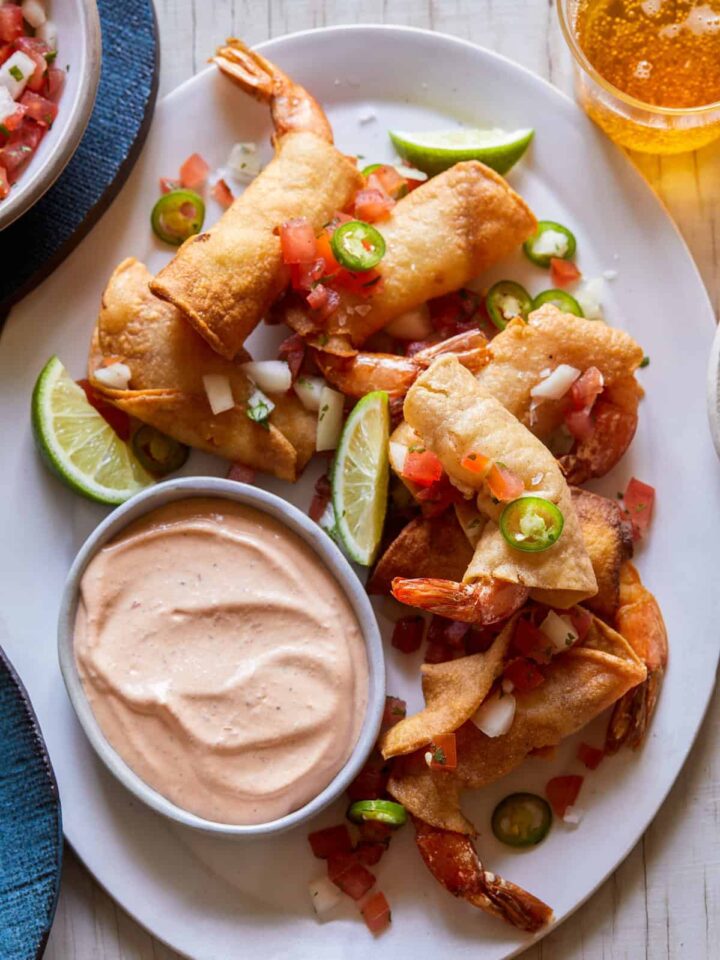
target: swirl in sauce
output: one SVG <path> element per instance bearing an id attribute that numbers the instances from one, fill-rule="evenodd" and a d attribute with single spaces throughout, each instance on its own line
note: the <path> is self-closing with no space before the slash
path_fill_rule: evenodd
<path id="1" fill-rule="evenodd" d="M 141 518 L 96 554 L 82 576 L 74 639 L 75 656 L 82 683 L 98 723 L 110 744 L 143 780 L 175 804 L 208 820 L 231 824 L 265 823 L 301 807 L 327 786 L 351 754 L 364 719 L 368 692 L 368 666 L 362 633 L 348 599 L 320 558 L 294 532 L 264 513 L 229 500 L 197 498 L 171 503 Z"/>

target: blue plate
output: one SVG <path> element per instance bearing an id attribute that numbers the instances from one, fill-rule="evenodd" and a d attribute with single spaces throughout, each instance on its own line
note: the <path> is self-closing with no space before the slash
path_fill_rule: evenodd
<path id="1" fill-rule="evenodd" d="M 54 916 L 59 889 L 63 844 L 61 810 L 56 780 L 35 715 L 24 687 L 0 647 L 0 959 L 5 960 L 31 960 L 42 955 Z"/>

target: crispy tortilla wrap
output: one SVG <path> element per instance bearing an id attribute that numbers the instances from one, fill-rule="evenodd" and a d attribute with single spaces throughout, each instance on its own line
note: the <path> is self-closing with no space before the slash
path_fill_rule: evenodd
<path id="1" fill-rule="evenodd" d="M 310 311 L 296 308 L 288 311 L 287 322 L 299 333 L 324 349 L 343 353 L 349 347 L 357 347 L 397 316 L 434 298 L 459 289 L 514 250 L 535 231 L 536 220 L 529 208 L 500 175 L 477 161 L 459 163 L 425 183 L 398 202 L 387 219 L 375 225 L 385 240 L 386 252 L 378 268 L 383 281 L 367 300 L 343 292 L 341 306 L 325 320 L 321 320 Z"/>
<path id="2" fill-rule="evenodd" d="M 592 563 L 598 585 L 598 593 L 584 601 L 584 605 L 595 614 L 608 622 L 612 622 L 620 604 L 620 578 L 622 565 L 633 554 L 632 526 L 623 517 L 618 502 L 577 487 L 571 487 L 572 498 L 582 531 L 584 542 Z"/>
<path id="3" fill-rule="evenodd" d="M 452 356 L 438 358 L 418 379 L 408 393 L 404 405 L 405 419 L 421 438 L 425 445 L 437 455 L 452 482 L 464 492 L 476 496 L 479 512 L 488 518 L 464 578 L 465 583 L 492 578 L 531 588 L 531 597 L 552 606 L 567 607 L 597 593 L 597 585 L 567 484 L 555 459 L 544 445 L 478 383 L 477 379 Z M 494 461 L 500 461 L 522 480 L 528 493 L 534 492 L 557 505 L 564 517 L 563 533 L 555 544 L 542 552 L 530 553 L 515 549 L 506 542 L 497 524 L 502 508 L 486 493 L 482 476 L 461 466 L 462 459 L 472 452 L 480 452 Z"/>
<path id="4" fill-rule="evenodd" d="M 277 140 L 275 157 L 234 202 L 213 227 L 185 241 L 174 258 L 150 283 L 153 293 L 177 306 L 197 330 L 218 353 L 229 359 L 235 357 L 246 339 L 287 285 L 289 274 L 282 261 L 278 231 L 284 222 L 297 217 L 305 217 L 317 231 L 339 210 L 346 206 L 364 182 L 355 165 L 324 138 L 306 131 L 288 133 Z"/>
<path id="5" fill-rule="evenodd" d="M 521 763 L 532 750 L 555 745 L 580 729 L 646 677 L 646 669 L 627 642 L 611 628 L 595 617 L 583 643 L 556 657 L 544 668 L 545 682 L 530 692 L 515 692 L 516 702 L 515 716 L 510 730 L 502 736 L 490 739 L 469 720 L 457 730 L 458 767 L 455 771 L 434 772 L 422 763 L 403 761 L 397 764 L 388 786 L 388 791 L 414 815 L 437 827 L 472 834 L 476 830 L 461 812 L 460 803 L 461 792 L 466 789 L 477 789 L 504 776 Z"/>
<path id="6" fill-rule="evenodd" d="M 272 396 L 275 406 L 268 429 L 246 417 L 246 405 L 252 386 L 238 364 L 221 358 L 198 336 L 175 307 L 154 297 L 147 286 L 151 276 L 144 265 L 131 258 L 118 265 L 104 293 L 88 360 L 89 377 L 95 389 L 116 407 L 186 444 L 290 481 L 295 480 L 314 452 L 316 420 L 293 395 Z M 237 406 L 216 416 L 212 414 L 202 380 L 207 373 L 227 376 Z M 120 359 L 132 370 L 129 390 L 108 389 L 93 377 L 106 358 Z M 244 353 L 238 361 L 250 358 Z"/>

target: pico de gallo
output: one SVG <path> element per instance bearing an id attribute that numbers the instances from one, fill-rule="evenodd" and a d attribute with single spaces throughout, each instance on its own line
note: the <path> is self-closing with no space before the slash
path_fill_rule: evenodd
<path id="1" fill-rule="evenodd" d="M 59 101 L 65 81 L 65 71 L 55 66 L 57 51 L 57 33 L 54 23 L 48 17 L 43 0 L 26 0 L 21 4 L 6 1 L 0 5 L 0 201 L 7 197 L 13 185 L 23 173 L 43 138 L 57 117 Z"/>

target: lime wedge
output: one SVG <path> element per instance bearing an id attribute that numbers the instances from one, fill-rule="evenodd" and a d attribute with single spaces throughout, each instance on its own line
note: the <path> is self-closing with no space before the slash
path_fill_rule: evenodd
<path id="1" fill-rule="evenodd" d="M 88 402 L 82 388 L 73 381 L 57 357 L 51 357 L 37 379 L 32 396 L 32 427 L 39 450 L 53 472 L 75 492 L 100 503 L 112 505 L 119 504 L 154 482 L 137 460 L 128 445 L 120 439 L 112 428 Z"/>
<path id="2" fill-rule="evenodd" d="M 358 402 L 348 417 L 342 433 L 336 455 L 332 479 L 332 499 L 336 520 L 336 531 L 345 550 L 354 561 L 368 567 L 375 558 L 381 539 L 386 509 L 389 472 L 388 463 L 388 448 L 390 423 L 388 397 L 382 390 L 367 395 Z"/>
<path id="3" fill-rule="evenodd" d="M 534 129 L 526 128 L 508 132 L 497 128 L 482 129 L 476 128 L 455 128 L 457 129 L 420 133 L 410 133 L 399 131 L 389 131 L 390 137 L 401 159 L 432 176 L 442 172 L 459 161 L 478 160 L 502 174 L 506 173 L 523 155 L 534 135 Z"/>

